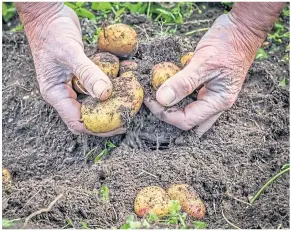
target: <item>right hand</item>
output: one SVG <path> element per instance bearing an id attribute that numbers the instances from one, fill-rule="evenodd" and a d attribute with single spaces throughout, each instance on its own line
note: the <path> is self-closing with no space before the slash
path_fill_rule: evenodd
<path id="1" fill-rule="evenodd" d="M 84 46 L 82 42 L 82 35 L 80 26 L 76 12 L 63 5 L 55 12 L 46 13 L 42 7 L 34 12 L 38 13 L 43 10 L 42 14 L 37 16 L 32 13 L 21 15 L 21 9 L 20 5 L 20 16 L 24 24 L 24 28 L 29 41 L 34 60 L 35 67 L 41 93 L 44 99 L 57 110 L 62 119 L 68 127 L 74 134 L 85 133 L 93 135 L 105 137 L 125 133 L 126 129 L 122 128 L 106 133 L 93 133 L 87 130 L 81 120 L 81 112 L 80 114 L 81 104 L 76 100 L 77 96 L 70 83 L 73 74 L 78 77 L 81 83 L 91 96 L 97 100 L 105 100 L 112 94 L 112 84 L 110 80 L 84 53 Z"/>

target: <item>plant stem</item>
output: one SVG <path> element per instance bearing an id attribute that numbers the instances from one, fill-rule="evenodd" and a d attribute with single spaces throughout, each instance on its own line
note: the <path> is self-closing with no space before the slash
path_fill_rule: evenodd
<path id="1" fill-rule="evenodd" d="M 151 5 L 151 2 L 148 2 L 147 16 L 149 19 Z"/>
<path id="2" fill-rule="evenodd" d="M 201 32 L 209 30 L 211 28 L 203 28 L 195 30 L 185 33 L 186 36 L 194 34 L 198 32 Z"/>
<path id="3" fill-rule="evenodd" d="M 290 171 L 290 167 L 287 168 L 281 171 L 270 179 L 268 181 L 256 194 L 252 199 L 251 198 L 250 204 L 253 204 L 258 198 L 267 187 L 274 181 L 279 177 L 285 173 L 289 171 Z"/>

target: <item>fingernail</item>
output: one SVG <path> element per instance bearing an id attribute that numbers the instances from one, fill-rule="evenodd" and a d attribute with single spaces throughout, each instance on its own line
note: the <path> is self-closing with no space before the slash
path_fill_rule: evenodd
<path id="1" fill-rule="evenodd" d="M 101 100 L 104 100 L 108 98 L 111 92 L 111 88 L 109 84 L 103 80 L 100 80 L 96 82 L 93 87 L 93 92 L 96 97 Z"/>
<path id="2" fill-rule="evenodd" d="M 165 106 L 169 105 L 170 104 L 176 99 L 176 95 L 173 89 L 167 86 L 162 88 L 158 91 L 159 98 L 159 102 Z"/>

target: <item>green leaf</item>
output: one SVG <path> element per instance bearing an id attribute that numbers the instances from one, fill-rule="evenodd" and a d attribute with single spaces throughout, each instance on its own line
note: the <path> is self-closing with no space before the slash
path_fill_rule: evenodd
<path id="1" fill-rule="evenodd" d="M 143 227 L 147 229 L 151 228 L 150 227 L 150 225 L 148 221 L 146 220 L 144 220 L 142 224 Z"/>
<path id="2" fill-rule="evenodd" d="M 23 24 L 21 24 L 17 26 L 10 30 L 12 32 L 16 32 L 23 31 L 23 27 L 24 29 Z"/>
<path id="3" fill-rule="evenodd" d="M 181 206 L 178 200 L 171 200 L 169 203 L 169 212 L 172 213 L 176 213 L 180 211 L 181 210 Z"/>
<path id="4" fill-rule="evenodd" d="M 193 224 L 194 224 L 194 228 L 197 229 L 206 229 L 208 225 L 206 222 L 200 221 L 194 221 Z"/>
<path id="5" fill-rule="evenodd" d="M 129 225 L 129 223 L 134 221 L 134 215 L 129 215 L 126 221 L 126 223 L 128 223 Z"/>
<path id="6" fill-rule="evenodd" d="M 81 224 L 83 229 L 89 229 L 86 222 L 82 221 Z"/>
<path id="7" fill-rule="evenodd" d="M 154 222 L 158 221 L 159 219 L 159 217 L 154 213 L 150 212 L 147 217 L 147 221 L 151 223 Z"/>
<path id="8" fill-rule="evenodd" d="M 75 4 L 69 2 L 65 2 L 64 4 L 74 10 L 78 9 L 77 8 Z"/>
<path id="9" fill-rule="evenodd" d="M 76 10 L 77 15 L 80 17 L 84 18 L 88 18 L 89 20 L 93 20 L 95 19 L 95 15 L 91 12 L 84 8 L 80 8 Z"/>
<path id="10" fill-rule="evenodd" d="M 130 229 L 130 224 L 126 224 L 128 223 L 124 224 L 119 228 L 122 229 Z"/>
<path id="11" fill-rule="evenodd" d="M 268 56 L 266 52 L 261 48 L 259 48 L 256 55 L 256 59 L 259 60 L 264 60 L 268 58 Z"/>
<path id="12" fill-rule="evenodd" d="M 141 222 L 137 221 L 132 221 L 134 222 L 130 222 L 130 228 L 133 229 L 140 229 L 141 227 Z"/>
<path id="13" fill-rule="evenodd" d="M 286 169 L 289 168 L 290 168 L 290 164 L 284 164 L 281 169 L 281 171 Z"/>
<path id="14" fill-rule="evenodd" d="M 91 9 L 94 10 L 106 11 L 110 10 L 111 12 L 112 6 L 110 2 L 93 2 L 91 6 Z"/>
<path id="15" fill-rule="evenodd" d="M 14 226 L 15 225 L 14 221 L 16 220 L 10 220 L 3 218 L 2 221 L 2 228 L 10 228 Z"/>
<path id="16" fill-rule="evenodd" d="M 284 87 L 286 86 L 286 79 L 284 78 L 279 82 L 279 86 Z M 283 167 L 284 167 L 284 166 L 283 165 Z"/>
<path id="17" fill-rule="evenodd" d="M 73 227 L 73 223 L 71 219 L 69 217 L 68 219 L 67 217 L 66 222 L 68 225 Z"/>
<path id="18" fill-rule="evenodd" d="M 6 4 L 2 2 L 2 16 L 8 15 L 7 14 L 7 5 Z"/>
<path id="19" fill-rule="evenodd" d="M 105 202 L 109 202 L 109 190 L 108 186 L 104 185 L 102 186 L 100 192 L 101 190 L 102 200 Z"/>
<path id="20" fill-rule="evenodd" d="M 101 153 L 94 158 L 94 163 L 97 163 L 102 157 L 108 153 L 108 150 L 105 148 Z"/>
<path id="21" fill-rule="evenodd" d="M 82 7 L 84 3 L 82 2 L 75 2 L 76 7 L 81 8 Z"/>
<path id="22" fill-rule="evenodd" d="M 110 141 L 107 141 L 106 143 L 107 147 L 111 148 L 115 148 L 117 146 Z"/>

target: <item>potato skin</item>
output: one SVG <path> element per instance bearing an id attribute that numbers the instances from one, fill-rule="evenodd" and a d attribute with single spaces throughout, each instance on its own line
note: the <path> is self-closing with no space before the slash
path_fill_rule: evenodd
<path id="1" fill-rule="evenodd" d="M 152 85 L 155 90 L 156 90 L 168 79 L 174 75 L 179 71 L 180 71 L 180 68 L 174 64 L 170 62 L 164 62 L 155 65 L 152 70 Z"/>
<path id="2" fill-rule="evenodd" d="M 195 191 L 191 190 L 189 185 L 185 184 L 177 184 L 170 186 L 167 191 L 168 194 L 172 201 L 173 200 L 178 200 L 180 203 L 184 211 L 185 211 L 191 216 L 198 219 L 202 219 L 205 217 L 206 209 L 204 204 Z"/>
<path id="3" fill-rule="evenodd" d="M 181 57 L 181 65 L 183 69 L 186 65 L 188 65 L 194 55 L 194 52 L 189 52 L 185 54 Z"/>
<path id="4" fill-rule="evenodd" d="M 79 80 L 76 76 L 73 76 L 72 81 L 72 85 L 74 90 L 79 93 L 84 94 L 89 94 L 87 90 L 83 87 Z"/>
<path id="5" fill-rule="evenodd" d="M 12 178 L 11 174 L 8 169 L 4 168 L 2 168 L 2 181 L 4 185 L 11 184 L 12 182 Z"/>
<path id="6" fill-rule="evenodd" d="M 146 216 L 149 213 L 154 213 L 158 216 L 164 216 L 168 214 L 169 212 L 169 205 L 170 199 L 165 190 L 157 186 L 150 186 L 143 188 L 138 194 L 134 202 L 134 210 L 137 215 L 137 216 L 142 217 Z"/>
<path id="7" fill-rule="evenodd" d="M 99 102 L 91 97 L 89 97 L 82 103 L 81 110 L 81 117 L 84 124 L 87 129 L 92 132 L 97 133 L 103 133 L 111 131 L 118 128 L 122 126 L 136 114 L 139 110 L 142 104 L 144 94 L 143 89 L 134 76 L 130 78 L 122 78 L 112 79 L 113 89 L 112 95 L 107 100 Z"/>
<path id="8" fill-rule="evenodd" d="M 98 47 L 100 51 L 104 51 L 109 52 L 123 58 L 130 57 L 135 55 L 138 49 L 138 42 L 137 35 L 134 29 L 127 25 L 123 24 L 115 24 L 104 27 L 100 33 L 98 39 Z"/>
<path id="9" fill-rule="evenodd" d="M 121 75 L 126 72 L 132 71 L 136 71 L 137 69 L 137 63 L 133 61 L 129 60 L 125 60 L 121 62 L 120 63 L 120 67 L 119 74 Z"/>
<path id="10" fill-rule="evenodd" d="M 107 52 L 101 52 L 97 53 L 91 58 L 94 63 L 109 77 L 112 78 L 116 78 L 118 74 L 119 70 L 119 58 L 114 55 Z"/>

